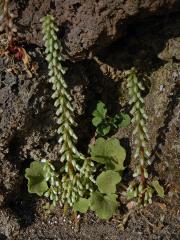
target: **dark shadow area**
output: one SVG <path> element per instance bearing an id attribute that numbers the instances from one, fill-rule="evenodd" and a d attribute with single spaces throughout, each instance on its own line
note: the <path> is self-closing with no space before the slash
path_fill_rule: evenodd
<path id="1" fill-rule="evenodd" d="M 19 187 L 18 191 L 16 190 L 8 194 L 7 195 L 4 201 L 4 207 L 8 208 L 11 212 L 16 218 L 21 228 L 25 228 L 29 226 L 33 223 L 35 219 L 36 207 L 36 197 L 32 195 L 27 192 L 27 181 L 26 183 L 25 179 Z M 14 183 L 17 184 L 19 183 Z"/>
<path id="2" fill-rule="evenodd" d="M 172 37 L 176 37 L 180 35 L 180 29 L 178 32 L 178 25 L 180 27 L 180 19 L 178 13 L 176 14 L 170 15 L 163 18 L 161 17 L 153 17 L 139 24 L 131 23 L 128 28 L 127 35 L 102 51 L 99 55 L 100 60 L 112 67 L 121 71 L 127 70 L 132 67 L 136 67 L 143 82 L 144 80 L 145 90 L 143 96 L 147 95 L 150 89 L 151 83 L 147 76 L 164 64 L 164 62 L 156 56 L 165 48 L 167 40 Z M 110 77 L 103 75 L 98 65 L 93 61 L 83 61 L 84 70 L 83 68 L 84 74 L 88 79 L 83 82 L 83 75 L 80 83 L 85 91 L 85 107 L 86 105 L 84 114 L 78 117 L 79 127 L 78 125 L 79 147 L 85 152 L 87 152 L 87 145 L 90 141 L 90 140 L 94 135 L 95 130 L 91 123 L 92 119 L 92 113 L 95 108 L 98 101 L 101 101 L 105 103 L 110 114 L 117 113 L 121 108 L 119 101 L 119 94 L 118 90 L 121 86 L 121 81 L 113 81 Z M 81 65 L 81 62 L 74 64 L 73 69 L 68 75 L 76 75 L 79 69 L 78 64 Z M 130 107 L 126 106 L 127 113 Z M 74 81 L 75 86 L 79 81 Z M 72 73 L 76 70 L 76 74 Z"/>
<path id="3" fill-rule="evenodd" d="M 146 90 L 142 93 L 143 97 L 149 93 L 151 86 L 151 82 L 148 76 L 166 63 L 162 59 L 158 58 L 158 54 L 165 48 L 168 39 L 180 36 L 180 18 L 178 13 L 174 13 L 163 17 L 161 16 L 153 16 L 143 22 L 133 23 L 133 20 L 129 25 L 127 31 L 127 35 L 99 53 L 99 59 L 104 63 L 117 70 L 122 71 L 131 69 L 131 67 L 135 67 L 137 69 L 140 79 L 142 80 Z M 93 60 L 91 61 L 84 61 L 73 64 L 69 63 L 70 67 L 67 78 L 70 82 L 70 88 L 78 84 L 82 85 L 85 101 L 84 106 L 85 110 L 83 114 L 77 117 L 77 122 L 81 123 L 76 130 L 79 137 L 78 147 L 85 153 L 87 152 L 87 146 L 94 135 L 95 129 L 92 125 L 92 113 L 95 108 L 98 101 L 101 101 L 105 103 L 111 116 L 122 109 L 120 105 L 118 88 L 120 90 L 122 82 L 112 80 L 110 76 L 105 76 L 100 69 L 98 64 Z M 124 109 L 128 114 L 130 109 L 127 104 Z M 78 72 L 81 76 L 80 82 L 76 77 Z M 72 76 L 74 76 L 75 80 L 71 81 Z"/>
<path id="4" fill-rule="evenodd" d="M 132 149 L 130 145 L 130 141 L 129 138 L 122 138 L 120 141 L 121 146 L 126 150 L 126 157 L 124 162 L 124 166 L 125 168 L 123 172 L 122 173 L 123 184 L 124 182 L 127 186 L 129 182 L 133 179 L 132 174 L 133 176 L 133 171 L 130 167 L 130 165 L 132 154 Z M 121 208 L 123 212 L 123 207 L 121 207 Z"/>
<path id="5" fill-rule="evenodd" d="M 4 201 L 4 207 L 10 209 L 11 214 L 14 215 L 22 228 L 25 228 L 32 224 L 35 219 L 36 207 L 36 196 L 29 194 L 27 190 L 27 181 L 24 176 L 25 170 L 29 165 L 31 160 L 32 159 L 24 159 L 21 152 L 22 148 L 25 144 L 25 138 L 24 134 L 16 133 L 9 143 L 9 151 L 7 157 L 8 160 L 12 165 L 14 169 L 17 169 L 19 174 L 17 180 L 14 182 L 12 191 L 6 190 L 5 189 L 6 195 Z"/>
<path id="6" fill-rule="evenodd" d="M 128 138 L 122 138 L 120 141 L 121 146 L 125 149 L 126 149 L 126 158 L 124 162 L 124 166 L 127 168 L 129 165 L 131 160 L 132 150 L 130 144 L 130 142 Z"/>
<path id="7" fill-rule="evenodd" d="M 118 99 L 119 95 L 118 91 L 120 87 L 121 83 L 112 81 L 112 79 L 108 77 L 103 75 L 98 66 L 94 61 L 87 61 L 82 63 L 84 64 L 81 67 L 81 63 L 74 64 L 72 69 L 68 72 L 67 78 L 69 82 L 70 88 L 71 89 L 76 86 L 81 86 L 83 92 L 79 92 L 84 96 L 83 103 L 83 113 L 77 116 L 76 120 L 79 126 L 75 129 L 79 139 L 78 144 L 79 149 L 83 152 L 87 154 L 88 146 L 91 140 L 95 135 L 95 128 L 92 124 L 92 117 L 93 119 L 92 113 L 96 108 L 97 102 L 101 101 L 105 104 L 108 110 L 108 115 L 112 116 L 116 113 L 120 111 L 121 107 Z M 78 71 L 78 77 L 71 81 L 72 76 L 76 76 Z"/>
<path id="8" fill-rule="evenodd" d="M 136 67 L 139 73 L 146 73 L 147 75 L 158 68 L 164 64 L 163 60 L 158 58 L 158 54 L 164 49 L 167 42 L 170 38 L 174 38 L 180 36 L 180 13 L 174 13 L 163 17 L 161 16 L 154 16 L 147 19 L 143 21 L 145 22 L 140 21 L 132 22 L 128 25 L 127 34 L 119 40 L 114 43 L 110 46 L 99 53 L 99 58 L 104 62 L 114 68 L 120 70 L 128 70 L 132 67 Z"/>
<path id="9" fill-rule="evenodd" d="M 16 133 L 9 142 L 9 151 L 7 157 L 7 158 L 12 165 L 16 168 L 21 171 L 22 169 L 22 165 L 21 167 L 22 161 L 22 159 L 20 162 L 20 153 L 22 145 L 26 144 L 25 143 L 24 137 L 20 135 L 19 135 Z M 18 162 L 17 160 L 18 158 Z"/>
<path id="10" fill-rule="evenodd" d="M 0 233 L 0 240 L 7 240 L 7 237 L 5 235 Z"/>

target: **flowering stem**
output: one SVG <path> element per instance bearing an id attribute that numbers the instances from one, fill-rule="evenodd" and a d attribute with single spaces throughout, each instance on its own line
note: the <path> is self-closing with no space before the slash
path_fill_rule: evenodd
<path id="1" fill-rule="evenodd" d="M 141 83 L 137 78 L 137 74 L 136 69 L 132 68 L 129 73 L 127 81 L 127 86 L 129 90 L 130 102 L 131 105 L 132 103 L 132 107 L 131 114 L 133 115 L 132 122 L 135 126 L 133 133 L 135 140 L 134 139 L 135 145 L 135 150 L 133 155 L 135 162 L 135 168 L 133 176 L 138 179 L 139 183 L 138 187 L 135 191 L 138 196 L 139 200 L 144 205 L 145 190 L 147 186 L 146 181 L 148 177 L 147 169 L 147 165 L 150 164 L 149 159 L 150 154 L 147 148 L 147 143 L 149 139 L 148 132 L 146 125 L 146 122 L 148 118 L 145 112 L 144 107 L 144 100 L 141 95 L 141 91 L 145 89 L 144 88 Z"/>

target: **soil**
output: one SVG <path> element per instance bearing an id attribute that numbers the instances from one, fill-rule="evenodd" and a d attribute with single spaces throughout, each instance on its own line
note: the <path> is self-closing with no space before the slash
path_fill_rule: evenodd
<path id="1" fill-rule="evenodd" d="M 91 212 L 80 217 L 79 225 L 72 223 L 71 214 L 63 215 L 63 211 L 59 205 L 48 215 L 42 207 L 46 200 L 27 193 L 27 183 L 24 176 L 25 170 L 33 159 L 39 159 L 45 157 L 55 162 L 58 158 L 58 152 L 55 110 L 50 96 L 52 95 L 51 86 L 47 81 L 47 64 L 44 57 L 42 44 L 26 39 L 20 44 L 31 58 L 29 66 L 11 56 L 0 56 L 0 63 L 0 210 L 0 240 L 49 240 L 86 240 L 90 239 L 103 240 L 142 240 L 180 240 L 180 222 L 179 203 L 180 181 L 179 175 L 180 159 L 180 29 L 180 15 L 177 8 L 175 13 L 149 15 L 144 19 L 134 18 L 134 21 L 126 22 L 126 32 L 125 36 L 115 35 L 113 40 L 105 39 L 102 45 L 103 38 L 98 39 L 99 33 L 95 37 L 97 42 L 101 47 L 93 48 L 93 55 L 96 59 L 87 59 L 87 55 L 82 54 L 84 48 L 81 49 L 81 61 L 72 62 L 68 60 L 64 63 L 69 69 L 66 77 L 73 99 L 78 125 L 76 130 L 79 138 L 78 148 L 86 154 L 88 145 L 96 132 L 91 123 L 91 114 L 96 104 L 100 100 L 107 104 L 109 114 L 114 114 L 120 110 L 129 111 L 126 81 L 120 74 L 132 67 L 136 67 L 146 88 L 144 95 L 146 110 L 149 117 L 148 126 L 150 136 L 149 147 L 152 153 L 151 159 L 152 161 L 151 174 L 158 177 L 165 189 L 165 198 L 154 197 L 152 204 L 144 208 L 133 207 L 134 202 L 126 202 L 119 190 L 119 197 L 122 203 L 116 215 L 109 221 L 100 220 Z M 115 135 L 127 149 L 126 169 L 123 177 L 124 181 L 128 180 L 129 176 L 134 164 L 131 160 L 131 154 L 133 147 L 132 126 L 119 130 Z M 75 38 L 70 50 L 70 56 L 76 56 Z M 92 48 L 94 39 L 89 38 L 88 53 Z M 3 48 L 4 35 L 1 34 L 0 49 Z M 16 1 L 25 5 L 34 1 Z M 83 41 L 88 40 L 85 36 Z M 29 35 L 33 34 L 30 30 Z M 54 2 L 58 5 L 58 1 Z"/>

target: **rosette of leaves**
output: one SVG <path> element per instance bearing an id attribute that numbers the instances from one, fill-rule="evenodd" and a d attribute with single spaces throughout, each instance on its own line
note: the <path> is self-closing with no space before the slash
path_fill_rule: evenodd
<path id="1" fill-rule="evenodd" d="M 113 117 L 108 116 L 107 113 L 107 109 L 104 103 L 100 101 L 99 101 L 95 109 L 92 114 L 93 116 L 92 123 L 96 128 L 96 132 L 99 137 L 102 136 L 102 137 L 113 131 L 119 129 L 117 128 L 125 127 L 129 125 L 131 121 L 129 115 L 124 113 L 119 113 L 117 114 Z"/>
<path id="2" fill-rule="evenodd" d="M 121 174 L 124 169 L 124 162 L 126 155 L 124 148 L 120 145 L 118 139 L 110 139 L 106 140 L 102 138 L 99 138 L 94 145 L 90 147 L 91 158 L 95 161 L 102 166 L 102 172 L 98 176 L 95 183 L 96 185 L 96 190 L 91 193 L 88 199 L 84 198 L 80 198 L 74 205 L 74 209 L 84 214 L 89 208 L 94 211 L 99 218 L 103 219 L 107 219 L 111 218 L 116 211 L 120 203 L 117 201 L 116 186 L 121 180 Z"/>
<path id="3" fill-rule="evenodd" d="M 129 103 L 132 104 L 132 109 L 130 113 L 133 115 L 132 122 L 134 125 L 134 129 L 133 133 L 134 137 L 134 150 L 133 157 L 135 161 L 135 168 L 133 176 L 137 179 L 138 184 L 130 184 L 127 193 L 128 199 L 133 197 L 137 198 L 139 203 L 145 205 L 152 202 L 152 192 L 153 194 L 152 184 L 148 183 L 148 176 L 147 167 L 150 163 L 149 159 L 150 155 L 147 144 L 149 140 L 148 130 L 146 126 L 146 121 L 147 123 L 148 117 L 146 113 L 145 114 L 144 100 L 141 95 L 141 93 L 144 89 L 143 85 L 138 79 L 137 72 L 133 67 L 128 74 L 127 85 L 129 92 L 130 99 Z"/>

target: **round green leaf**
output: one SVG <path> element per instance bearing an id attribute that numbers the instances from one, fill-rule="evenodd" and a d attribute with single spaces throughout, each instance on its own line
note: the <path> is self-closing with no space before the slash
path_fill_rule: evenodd
<path id="1" fill-rule="evenodd" d="M 113 170 L 120 171 L 124 170 L 124 161 L 126 157 L 126 153 L 125 149 L 121 146 L 118 139 L 112 138 L 113 139 L 108 139 L 106 142 L 105 151 L 106 155 L 108 155 L 111 160 L 111 164 L 109 166 L 107 163 L 107 166 L 108 168 Z"/>
<path id="2" fill-rule="evenodd" d="M 98 138 L 95 144 L 96 145 L 91 146 L 90 149 L 90 153 L 93 160 L 100 163 L 105 164 L 108 169 L 111 169 L 117 171 L 122 171 L 124 168 L 123 164 L 125 159 L 126 155 L 125 149 L 120 145 L 119 140 L 114 138 L 106 140 L 102 138 Z"/>
<path id="3" fill-rule="evenodd" d="M 98 177 L 97 176 L 96 183 L 98 187 L 100 192 L 103 193 L 109 194 L 111 193 L 115 193 L 116 191 L 116 185 L 121 181 L 121 177 L 120 177 L 119 173 L 111 170 L 107 170 L 106 172 L 102 172 Z"/>
<path id="4" fill-rule="evenodd" d="M 96 114 L 98 111 L 99 116 L 102 116 L 100 117 L 105 118 L 107 111 L 105 104 L 103 102 L 99 101 L 96 108 Z"/>
<path id="5" fill-rule="evenodd" d="M 94 117 L 92 121 L 93 125 L 96 127 L 102 122 L 106 115 L 107 111 L 107 110 L 104 103 L 103 102 L 99 102 L 97 105 L 96 110 L 95 109 L 92 115 L 94 116 Z"/>
<path id="6" fill-rule="evenodd" d="M 25 174 L 26 179 L 27 177 L 28 183 L 28 191 L 31 193 L 35 193 L 40 196 L 41 196 L 48 190 L 48 186 L 46 181 L 45 180 L 45 174 L 46 174 L 44 170 L 44 163 L 38 162 L 39 161 L 35 161 L 30 164 L 30 168 L 27 168 Z"/>
<path id="7" fill-rule="evenodd" d="M 28 185 L 28 189 L 29 193 L 35 193 L 39 196 L 41 196 L 48 190 L 48 186 L 46 181 L 41 181 L 37 178 L 34 178 L 30 180 Z"/>
<path id="8" fill-rule="evenodd" d="M 131 121 L 131 119 L 129 115 L 127 114 L 121 113 L 122 120 L 121 121 L 118 125 L 118 127 L 126 127 L 130 125 Z"/>
<path id="9" fill-rule="evenodd" d="M 101 118 L 97 116 L 92 119 L 92 124 L 96 127 L 102 122 L 102 118 Z"/>
<path id="10" fill-rule="evenodd" d="M 73 209 L 74 207 L 74 210 L 82 213 L 86 213 L 89 207 L 89 203 L 90 205 L 89 200 L 89 199 L 84 198 L 80 198 L 78 202 L 75 203 Z"/>
<path id="11" fill-rule="evenodd" d="M 97 216 L 102 219 L 106 219 L 107 220 L 112 217 L 112 215 L 116 212 L 117 208 L 119 205 L 120 204 L 116 201 L 117 195 L 113 194 L 108 195 L 104 195 L 99 192 L 95 191 L 97 192 L 93 192 L 90 198 L 90 208 L 94 211 L 95 211 Z"/>
<path id="12" fill-rule="evenodd" d="M 98 138 L 96 141 L 95 145 L 90 146 L 90 150 L 91 154 L 93 160 L 99 163 L 105 164 L 107 161 L 107 157 L 109 156 L 106 156 L 105 147 L 104 147 L 106 142 L 105 139 L 101 138 Z"/>

